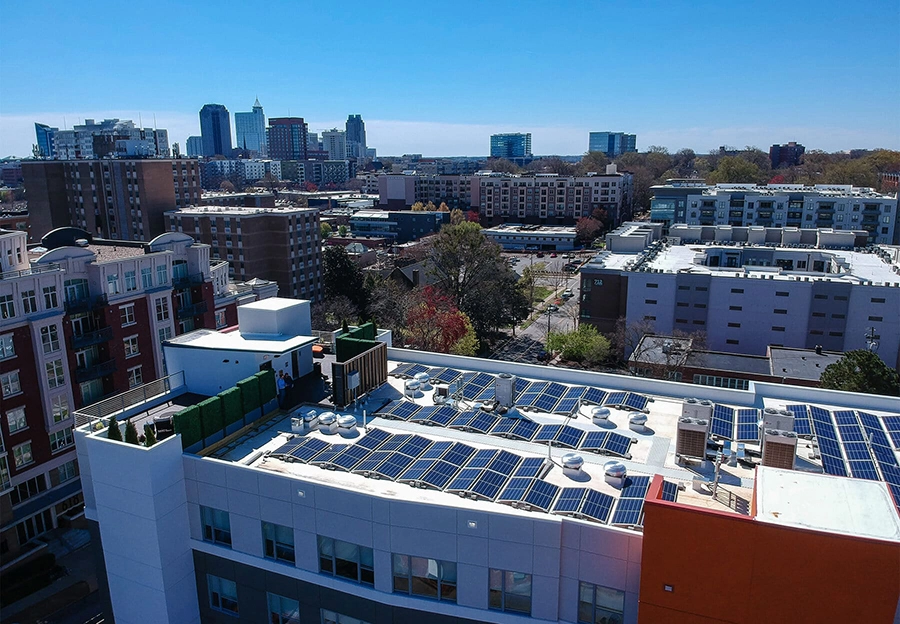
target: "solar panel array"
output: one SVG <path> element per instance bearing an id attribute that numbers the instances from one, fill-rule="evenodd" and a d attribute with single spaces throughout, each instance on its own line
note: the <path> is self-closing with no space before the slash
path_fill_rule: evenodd
<path id="1" fill-rule="evenodd" d="M 405 420 L 427 425 L 439 426 L 531 442 L 548 443 L 554 446 L 618 456 L 628 458 L 630 446 L 635 442 L 634 438 L 607 430 L 586 431 L 570 425 L 552 424 L 539 424 L 527 419 L 499 416 L 480 410 L 471 409 L 458 412 L 450 406 L 421 406 L 401 398 L 390 402 L 376 412 L 378 416 L 398 420 Z"/>
<path id="2" fill-rule="evenodd" d="M 627 526 L 642 526 L 644 499 L 650 484 L 650 477 L 642 476 L 627 477 L 610 522 L 614 525 Z"/>

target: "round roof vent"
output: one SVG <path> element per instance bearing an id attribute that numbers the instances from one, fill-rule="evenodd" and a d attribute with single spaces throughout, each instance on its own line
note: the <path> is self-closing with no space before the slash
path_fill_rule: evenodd
<path id="1" fill-rule="evenodd" d="M 611 413 L 610 409 L 604 407 L 596 406 L 591 408 L 591 417 L 594 419 L 606 420 L 610 417 Z"/>
<path id="2" fill-rule="evenodd" d="M 500 378 L 505 379 L 509 379 L 513 376 L 507 373 L 501 373 L 497 376 Z"/>
<path id="3" fill-rule="evenodd" d="M 648 420 L 648 416 L 646 414 L 639 412 L 631 412 L 629 416 L 629 423 L 633 425 L 640 425 L 642 426 L 646 424 Z"/>
<path id="4" fill-rule="evenodd" d="M 690 404 L 694 404 L 698 402 L 696 398 L 685 398 L 684 400 L 685 402 Z"/>
<path id="5" fill-rule="evenodd" d="M 792 412 L 791 412 L 787 410 L 781 410 L 778 412 L 780 415 L 787 416 L 793 416 Z"/>
<path id="6" fill-rule="evenodd" d="M 626 466 L 622 463 L 618 461 L 611 461 L 604 464 L 604 469 L 606 476 L 617 478 L 623 478 L 626 476 L 627 472 Z"/>
<path id="7" fill-rule="evenodd" d="M 429 378 L 429 373 L 425 372 L 419 372 L 421 373 L 417 373 L 414 377 L 414 381 L 415 380 L 423 384 L 428 382 Z"/>
<path id="8" fill-rule="evenodd" d="M 337 418 L 338 426 L 341 428 L 347 429 L 354 428 L 357 423 L 356 417 L 352 415 L 342 415 Z"/>
<path id="9" fill-rule="evenodd" d="M 325 412 L 319 415 L 319 421 L 320 425 L 330 425 L 335 423 L 337 418 L 336 414 L 332 412 Z"/>
<path id="10" fill-rule="evenodd" d="M 407 390 L 418 390 L 420 386 L 420 382 L 417 380 L 413 379 L 405 381 L 405 386 Z"/>
<path id="11" fill-rule="evenodd" d="M 712 402 L 706 399 L 702 400 L 700 402 L 701 405 L 708 406 L 712 405 Z"/>
<path id="12" fill-rule="evenodd" d="M 313 421 L 318 418 L 318 413 L 314 410 L 308 410 L 303 416 L 304 422 L 308 423 Z"/>
<path id="13" fill-rule="evenodd" d="M 567 453 L 561 458 L 563 466 L 563 468 L 571 470 L 580 470 L 584 464 L 584 460 L 582 456 L 576 453 Z"/>
<path id="14" fill-rule="evenodd" d="M 764 412 L 768 414 L 778 414 L 778 410 L 776 408 L 770 407 L 766 407 L 768 408 L 765 408 Z"/>
<path id="15" fill-rule="evenodd" d="M 80 238 L 75 240 L 75 245 L 79 247 L 87 247 L 89 246 L 89 242 L 88 240 L 83 238 Z"/>

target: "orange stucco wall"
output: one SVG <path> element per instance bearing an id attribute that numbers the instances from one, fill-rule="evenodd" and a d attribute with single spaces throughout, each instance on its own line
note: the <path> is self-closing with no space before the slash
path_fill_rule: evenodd
<path id="1" fill-rule="evenodd" d="M 640 591 L 639 622 L 643 624 L 697 624 L 856 623 L 893 623 L 900 595 L 900 544 L 776 526 L 745 517 L 699 509 L 662 501 L 648 500 L 645 509 Z M 672 586 L 673 592 L 664 591 L 664 585 Z"/>

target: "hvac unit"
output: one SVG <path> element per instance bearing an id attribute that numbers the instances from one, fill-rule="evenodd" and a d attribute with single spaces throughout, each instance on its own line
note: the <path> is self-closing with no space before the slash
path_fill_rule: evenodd
<path id="1" fill-rule="evenodd" d="M 515 393 L 516 377 L 507 373 L 500 373 L 495 380 L 495 398 L 500 405 L 508 408 L 514 406 Z"/>
<path id="2" fill-rule="evenodd" d="M 707 419 L 688 417 L 684 416 L 678 419 L 676 437 L 676 456 L 686 458 L 705 459 L 707 442 L 708 436 L 709 420 Z"/>
<path id="3" fill-rule="evenodd" d="M 713 409 L 713 405 L 710 401 L 691 398 L 686 398 L 682 406 L 682 417 L 694 418 L 696 419 L 711 420 Z"/>
<path id="4" fill-rule="evenodd" d="M 772 429 L 780 431 L 790 432 L 794 432 L 794 414 L 786 410 L 780 410 L 773 408 L 766 408 L 763 412 L 763 421 L 762 426 L 766 429 Z"/>
<path id="5" fill-rule="evenodd" d="M 794 470 L 798 436 L 792 431 L 781 431 L 765 427 L 763 434 L 762 455 L 762 465 L 790 470 Z"/>

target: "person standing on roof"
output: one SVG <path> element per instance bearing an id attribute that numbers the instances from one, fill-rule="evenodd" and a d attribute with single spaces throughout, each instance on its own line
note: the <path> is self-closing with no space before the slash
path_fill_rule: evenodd
<path id="1" fill-rule="evenodd" d="M 283 408 L 286 390 L 286 383 L 284 379 L 284 375 L 283 371 L 279 371 L 276 377 L 277 396 L 279 408 Z"/>

